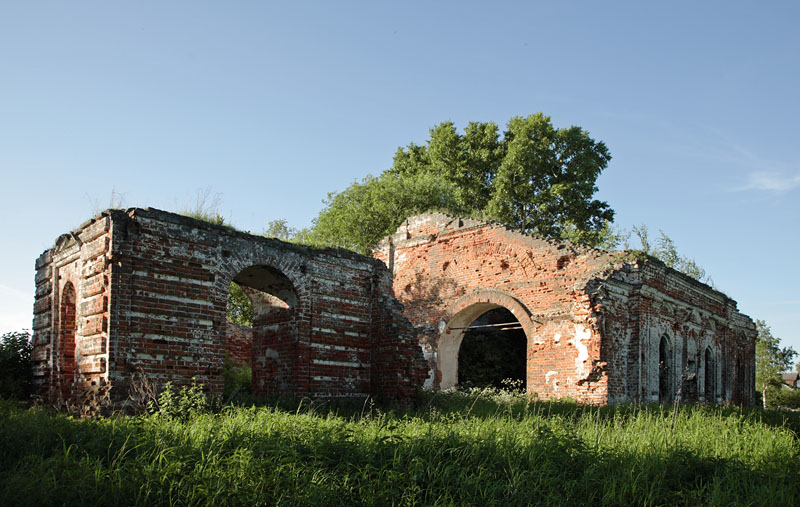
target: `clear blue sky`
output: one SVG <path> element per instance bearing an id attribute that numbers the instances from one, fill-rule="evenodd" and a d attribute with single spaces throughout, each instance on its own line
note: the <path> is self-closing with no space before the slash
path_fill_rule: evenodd
<path id="1" fill-rule="evenodd" d="M 109 205 L 112 190 L 122 195 L 124 206 L 149 206 L 175 210 L 190 204 L 200 188 L 221 194 L 221 211 L 239 228 L 260 233 L 269 220 L 283 218 L 302 228 L 316 216 L 327 193 L 388 168 L 398 146 L 426 141 L 429 128 L 440 122 L 494 121 L 503 126 L 511 116 L 545 112 L 559 128 L 578 124 L 608 145 L 614 159 L 599 180 L 599 195 L 617 211 L 617 225 L 647 224 L 654 233 L 662 228 L 749 316 L 766 320 L 775 334 L 800 351 L 798 275 L 800 171 L 797 136 L 800 72 L 800 4 L 793 2 L 561 2 L 287 2 L 4 2 L 0 7 L 0 234 L 0 333 L 31 326 L 34 259 L 60 235 Z"/>

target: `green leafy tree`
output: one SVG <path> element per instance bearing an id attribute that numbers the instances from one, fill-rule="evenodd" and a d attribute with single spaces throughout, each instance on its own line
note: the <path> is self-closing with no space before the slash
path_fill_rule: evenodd
<path id="1" fill-rule="evenodd" d="M 297 235 L 298 231 L 288 225 L 288 221 L 285 219 L 277 219 L 269 222 L 264 232 L 263 236 L 275 238 L 285 241 L 290 241 Z"/>
<path id="2" fill-rule="evenodd" d="M 764 320 L 756 320 L 757 337 L 756 342 L 756 388 L 763 394 L 766 406 L 767 393 L 769 386 L 779 386 L 781 382 L 780 373 L 791 369 L 793 360 L 797 354 L 791 346 L 785 347 L 780 346 L 780 338 L 774 336 Z"/>
<path id="3" fill-rule="evenodd" d="M 505 153 L 492 183 L 492 194 L 486 209 L 490 216 L 524 231 L 546 236 L 560 237 L 565 228 L 571 225 L 579 230 L 598 231 L 613 218 L 613 212 L 605 202 L 591 199 L 596 190 L 596 179 L 612 158 L 603 142 L 594 142 L 582 128 L 554 129 L 548 117 L 538 114 L 526 118 L 516 117 L 509 121 L 504 140 Z"/>
<path id="4" fill-rule="evenodd" d="M 385 236 L 394 232 L 401 222 L 410 215 L 436 209 L 445 209 L 457 212 L 465 211 L 456 196 L 458 190 L 453 183 L 429 173 L 405 177 L 385 172 L 381 177 L 368 176 L 360 182 L 355 182 L 341 193 L 330 193 L 324 207 L 316 219 L 307 238 L 313 244 L 346 248 L 366 254 Z"/>
<path id="5" fill-rule="evenodd" d="M 252 326 L 253 310 L 252 303 L 250 299 L 239 284 L 232 282 L 229 287 L 226 312 L 228 321 L 235 324 L 247 326 Z"/>
<path id="6" fill-rule="evenodd" d="M 391 168 L 378 177 L 370 176 L 340 192 L 329 195 L 307 238 L 317 244 L 345 247 L 368 253 L 382 237 L 393 232 L 406 217 L 415 213 L 438 210 L 460 215 L 501 221 L 527 232 L 554 237 L 561 237 L 592 245 L 602 244 L 614 215 L 607 203 L 591 199 L 597 189 L 596 180 L 611 158 L 605 145 L 592 139 L 579 126 L 556 130 L 548 117 L 540 114 L 511 118 L 502 137 L 497 124 L 470 121 L 462 135 L 450 121 L 432 127 L 426 145 L 411 144 L 398 150 Z"/>
<path id="7" fill-rule="evenodd" d="M 32 365 L 31 361 L 32 347 L 30 333 L 26 331 L 4 333 L 0 339 L 0 397 L 6 398 L 25 399 L 32 393 Z"/>

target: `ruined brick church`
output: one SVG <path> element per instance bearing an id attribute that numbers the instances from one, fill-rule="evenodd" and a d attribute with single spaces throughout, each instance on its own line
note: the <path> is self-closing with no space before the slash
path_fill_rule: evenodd
<path id="1" fill-rule="evenodd" d="M 652 259 L 623 252 L 609 253 L 560 241 L 537 238 L 500 225 L 435 213 L 408 218 L 393 236 L 385 238 L 371 258 L 341 249 L 319 249 L 252 235 L 157 209 L 107 210 L 62 237 L 37 259 L 33 330 L 34 381 L 42 396 L 55 403 L 75 402 L 85 390 L 106 385 L 113 405 L 123 408 L 137 376 L 161 385 L 167 381 L 186 384 L 194 377 L 216 395 L 223 392 L 225 362 L 247 363 L 253 370 L 252 391 L 258 395 L 363 399 L 368 396 L 408 401 L 419 387 L 443 389 L 457 386 L 470 373 L 464 363 L 475 330 L 516 332 L 519 337 L 519 348 L 498 351 L 502 360 L 519 364 L 525 389 L 543 400 L 567 396 L 591 404 L 682 400 L 750 404 L 754 402 L 755 326 L 731 298 Z M 252 326 L 235 325 L 226 320 L 230 282 L 237 282 L 253 304 Z M 493 314 L 502 322 L 485 320 Z"/>

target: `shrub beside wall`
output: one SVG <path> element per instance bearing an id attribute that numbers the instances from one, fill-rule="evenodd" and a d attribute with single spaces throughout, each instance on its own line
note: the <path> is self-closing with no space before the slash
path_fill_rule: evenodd
<path id="1" fill-rule="evenodd" d="M 32 394 L 32 381 L 31 358 L 32 347 L 30 333 L 26 331 L 4 333 L 0 339 L 0 397 L 4 398 L 25 400 Z"/>
<path id="2" fill-rule="evenodd" d="M 767 391 L 767 401 L 768 407 L 773 408 L 784 407 L 782 408 L 800 409 L 800 390 L 785 388 L 776 388 Z"/>

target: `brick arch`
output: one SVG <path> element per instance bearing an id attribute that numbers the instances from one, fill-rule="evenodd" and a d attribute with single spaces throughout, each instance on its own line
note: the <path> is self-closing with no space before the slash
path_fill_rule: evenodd
<path id="1" fill-rule="evenodd" d="M 289 279 L 298 298 L 298 307 L 301 295 L 305 296 L 308 291 L 301 271 L 302 261 L 297 255 L 290 252 L 284 252 L 282 256 L 265 253 L 245 256 L 237 255 L 227 259 L 222 259 L 221 267 L 217 279 L 219 287 L 227 292 L 229 285 L 240 272 L 253 266 L 267 266 L 278 271 Z"/>
<path id="2" fill-rule="evenodd" d="M 465 332 L 463 328 L 467 327 L 478 317 L 488 311 L 499 308 L 504 308 L 512 312 L 522 326 L 528 340 L 534 335 L 535 324 L 527 307 L 516 298 L 502 291 L 494 289 L 480 289 L 457 299 L 448 309 L 445 315 L 446 321 L 438 341 L 438 353 L 437 370 L 438 387 L 444 389 L 455 387 L 458 381 L 458 354 Z"/>
<path id="3" fill-rule="evenodd" d="M 244 334 L 249 343 L 251 358 L 253 392 L 258 395 L 269 396 L 300 392 L 304 387 L 296 384 L 297 367 L 303 363 L 304 351 L 297 338 L 308 335 L 310 330 L 307 317 L 310 313 L 311 303 L 310 289 L 306 285 L 303 268 L 306 259 L 290 251 L 273 254 L 261 251 L 248 255 L 237 255 L 224 262 L 217 278 L 221 295 L 219 302 L 222 314 L 219 338 L 227 350 L 230 330 L 225 320 L 226 303 L 230 284 L 240 273 L 255 267 L 266 267 L 288 280 L 296 301 L 284 301 L 288 307 L 279 307 L 271 296 L 264 297 L 260 290 L 245 290 L 253 303 L 253 326 Z M 237 340 L 243 340 L 240 335 Z"/>
<path id="4" fill-rule="evenodd" d="M 230 283 L 243 271 L 254 266 L 264 266 L 274 269 L 287 278 L 292 285 L 292 289 L 297 300 L 292 309 L 298 316 L 310 312 L 311 302 L 311 289 L 307 285 L 304 269 L 305 258 L 288 250 L 279 255 L 263 252 L 254 253 L 250 255 L 237 255 L 222 259 L 216 278 L 215 283 L 217 289 L 217 294 L 215 306 L 220 315 L 219 327 L 224 331 L 226 306 Z"/>

